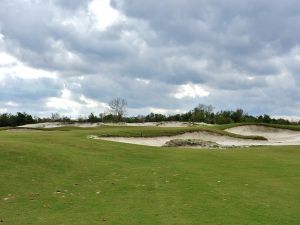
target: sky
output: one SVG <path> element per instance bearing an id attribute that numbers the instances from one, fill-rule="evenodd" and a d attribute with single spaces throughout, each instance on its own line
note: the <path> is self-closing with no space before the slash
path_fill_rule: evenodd
<path id="1" fill-rule="evenodd" d="M 97 114 L 108 110 L 108 101 L 118 97 L 126 99 L 128 103 L 128 115 L 146 114 L 150 112 L 169 114 L 185 112 L 200 104 L 214 105 L 215 110 L 233 110 L 241 108 L 253 115 L 266 114 L 277 116 L 300 116 L 300 1 L 294 0 L 174 0 L 0 0 L 0 113 L 22 111 L 39 116 L 47 116 L 55 112 L 71 117 L 84 116 L 92 112 Z"/>

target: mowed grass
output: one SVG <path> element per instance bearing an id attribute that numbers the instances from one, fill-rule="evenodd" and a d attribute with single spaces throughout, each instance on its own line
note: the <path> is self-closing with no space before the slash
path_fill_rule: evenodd
<path id="1" fill-rule="evenodd" d="M 137 134 L 143 132 L 150 136 L 154 136 L 156 132 L 166 132 L 165 129 L 125 128 L 111 128 L 106 127 L 94 129 L 64 129 L 45 132 L 14 132 L 0 131 L 0 224 L 19 225 L 87 225 L 100 224 L 123 225 L 146 225 L 150 224 L 177 225 L 295 225 L 300 224 L 300 146 L 282 147 L 256 147 L 244 149 L 216 150 L 204 150 L 148 147 L 97 140 L 87 139 L 85 135 L 116 135 L 123 136 L 127 132 Z"/>

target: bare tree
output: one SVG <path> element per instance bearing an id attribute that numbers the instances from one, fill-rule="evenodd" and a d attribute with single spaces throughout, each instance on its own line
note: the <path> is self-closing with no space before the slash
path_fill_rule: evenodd
<path id="1" fill-rule="evenodd" d="M 61 118 L 60 114 L 58 113 L 52 113 L 51 116 L 51 121 L 54 122 L 58 122 Z"/>
<path id="2" fill-rule="evenodd" d="M 126 112 L 127 106 L 127 101 L 124 99 L 118 98 L 116 98 L 112 100 L 109 102 L 110 111 L 112 115 L 113 114 L 118 122 L 121 121 Z"/>

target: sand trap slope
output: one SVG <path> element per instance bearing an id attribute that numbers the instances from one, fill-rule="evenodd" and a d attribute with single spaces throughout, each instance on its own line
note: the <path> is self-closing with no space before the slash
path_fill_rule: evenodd
<path id="1" fill-rule="evenodd" d="M 27 128 L 45 128 L 45 129 L 49 128 L 53 128 L 69 126 L 87 128 L 102 126 L 129 126 L 148 127 L 188 127 L 193 125 L 195 125 L 191 123 L 185 122 L 155 122 L 135 123 L 122 123 L 124 122 L 118 123 L 90 123 L 73 123 L 53 122 L 46 122 L 44 123 L 40 123 L 23 125 L 18 127 Z M 196 125 L 208 125 L 204 123 L 197 123 L 199 124 L 194 124 Z"/>
<path id="2" fill-rule="evenodd" d="M 101 123 L 71 123 L 53 122 L 47 122 L 43 123 L 29 124 L 20 126 L 18 127 L 25 128 L 44 128 L 46 129 L 51 128 L 55 128 L 69 126 L 78 127 L 87 128 L 100 126 L 103 124 Z"/>
<path id="3" fill-rule="evenodd" d="M 225 131 L 229 132 L 242 135 L 253 135 L 262 136 L 267 138 L 270 145 L 300 145 L 300 131 L 291 131 L 293 130 L 275 128 L 263 126 L 253 125 L 248 125 L 246 126 L 240 126 L 228 129 Z"/>
<path id="4" fill-rule="evenodd" d="M 202 131 L 204 132 L 199 132 L 187 133 L 179 135 L 167 137 L 166 136 L 162 137 L 152 137 L 148 138 L 140 137 L 100 137 L 90 136 L 91 138 L 118 142 L 134 144 L 152 146 L 162 146 L 167 142 L 171 140 L 178 139 L 200 139 L 204 141 L 208 141 L 215 142 L 220 145 L 225 146 L 241 146 L 260 145 L 264 145 L 268 144 L 268 141 L 253 140 L 236 138 L 221 135 Z"/>

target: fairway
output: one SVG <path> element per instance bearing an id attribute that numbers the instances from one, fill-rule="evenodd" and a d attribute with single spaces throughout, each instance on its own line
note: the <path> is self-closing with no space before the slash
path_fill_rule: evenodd
<path id="1" fill-rule="evenodd" d="M 122 225 L 153 225 L 157 224 L 170 225 L 294 225 L 300 224 L 300 146 L 285 146 L 238 148 L 219 150 L 151 147 L 89 139 L 86 135 L 119 136 L 134 136 L 142 133 L 147 136 L 155 136 L 155 134 L 172 134 L 181 132 L 188 128 L 129 128 L 119 127 L 77 128 L 62 128 L 36 132 L 9 132 L 5 130 L 0 131 L 0 224 L 11 225 L 85 225 L 101 224 Z"/>

